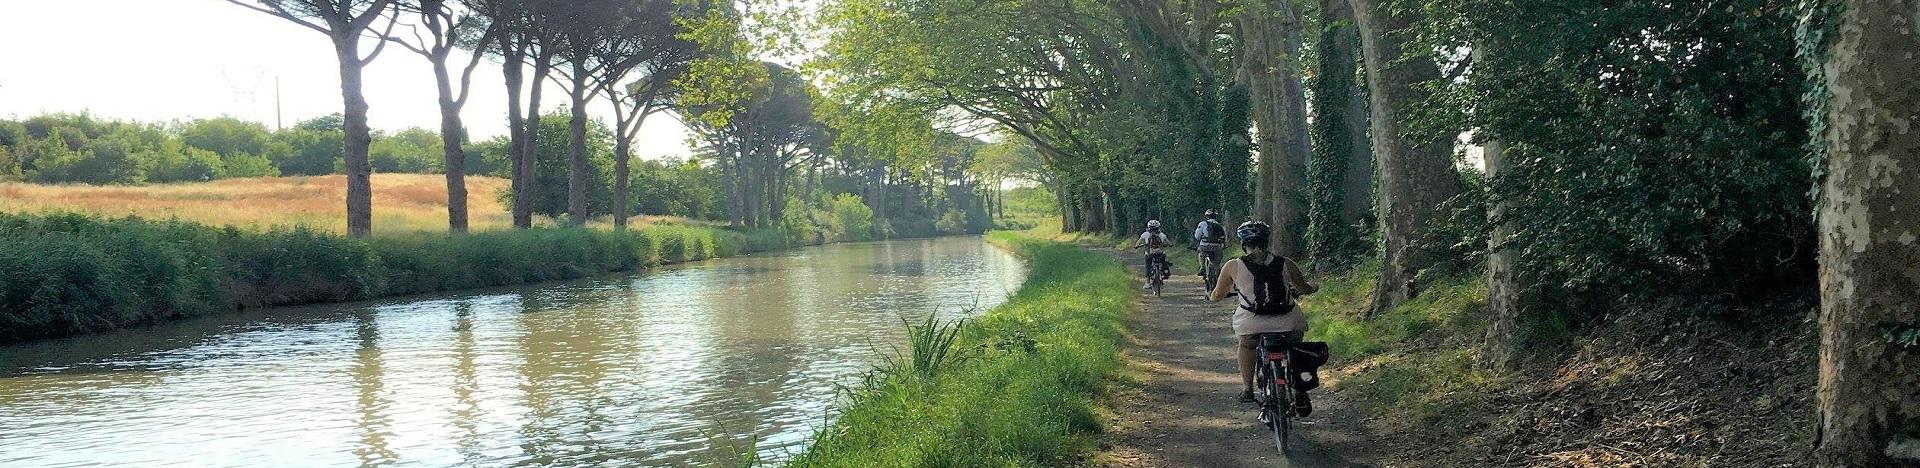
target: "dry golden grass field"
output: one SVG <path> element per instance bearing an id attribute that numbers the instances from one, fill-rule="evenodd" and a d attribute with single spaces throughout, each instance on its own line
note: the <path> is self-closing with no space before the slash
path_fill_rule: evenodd
<path id="1" fill-rule="evenodd" d="M 344 204 L 345 180 L 343 175 L 230 179 L 199 183 L 132 186 L 48 185 L 9 183 L 0 184 L 0 212 L 37 212 L 66 211 L 98 214 L 113 217 L 132 215 L 156 219 L 174 218 L 198 223 L 260 229 L 301 225 L 336 232 L 345 231 Z M 375 232 L 388 233 L 445 231 L 447 227 L 445 177 L 437 174 L 375 174 L 372 180 Z M 473 230 L 503 229 L 511 225 L 510 215 L 498 196 L 511 184 L 507 179 L 472 176 L 467 178 L 470 223 Z"/>

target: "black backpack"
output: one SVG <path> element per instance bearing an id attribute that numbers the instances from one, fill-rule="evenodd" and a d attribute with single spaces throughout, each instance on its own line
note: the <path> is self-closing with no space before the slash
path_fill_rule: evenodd
<path id="1" fill-rule="evenodd" d="M 1287 262 L 1284 257 L 1275 256 L 1267 265 L 1260 265 L 1252 262 L 1252 255 L 1241 257 L 1242 265 L 1252 273 L 1253 283 L 1250 288 L 1254 293 L 1252 298 L 1245 294 L 1241 295 L 1241 306 L 1256 315 L 1267 316 L 1277 316 L 1291 313 L 1296 305 L 1286 280 L 1285 271 Z"/>
<path id="2" fill-rule="evenodd" d="M 1206 237 L 1203 242 L 1214 244 L 1224 244 L 1226 241 L 1226 233 L 1222 224 L 1214 220 L 1205 220 Z"/>

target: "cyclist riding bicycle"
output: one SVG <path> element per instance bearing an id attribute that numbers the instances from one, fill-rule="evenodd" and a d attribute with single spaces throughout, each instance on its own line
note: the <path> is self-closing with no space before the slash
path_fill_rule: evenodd
<path id="1" fill-rule="evenodd" d="M 1161 266 L 1160 272 L 1162 280 L 1171 276 L 1169 266 L 1164 249 L 1173 245 L 1169 237 L 1161 229 L 1161 223 L 1157 220 L 1150 220 L 1147 224 L 1147 230 L 1141 234 L 1139 240 L 1132 248 L 1147 247 L 1147 252 L 1143 275 L 1150 280 L 1156 263 Z M 1151 289 L 1151 280 L 1146 288 Z"/>
<path id="2" fill-rule="evenodd" d="M 1215 209 L 1208 209 L 1205 213 L 1205 218 L 1195 227 L 1194 236 L 1202 265 L 1206 265 L 1210 259 L 1213 265 L 1218 269 L 1227 244 L 1227 231 L 1219 220 L 1219 212 Z M 1196 274 L 1204 277 L 1207 272 L 1203 270 Z"/>
<path id="3" fill-rule="evenodd" d="M 1243 384 L 1242 402 L 1254 402 L 1254 375 L 1257 362 L 1256 349 L 1260 334 L 1282 334 L 1289 342 L 1300 342 L 1309 327 L 1303 310 L 1298 310 L 1296 297 L 1316 292 L 1319 286 L 1307 280 L 1298 265 L 1291 260 L 1268 251 L 1273 233 L 1271 226 L 1261 222 L 1249 221 L 1236 228 L 1236 235 L 1247 255 L 1229 261 L 1223 266 L 1219 280 L 1208 300 L 1218 302 L 1233 293 L 1240 297 L 1231 319 L 1232 330 L 1238 337 L 1238 365 Z M 1311 413 L 1311 406 L 1304 391 L 1296 390 L 1296 413 L 1303 416 Z M 1280 312 L 1255 313 L 1261 311 L 1284 310 Z"/>

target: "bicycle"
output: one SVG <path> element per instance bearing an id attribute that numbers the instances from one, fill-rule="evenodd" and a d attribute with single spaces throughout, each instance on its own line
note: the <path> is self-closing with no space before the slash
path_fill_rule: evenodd
<path id="1" fill-rule="evenodd" d="M 1289 453 L 1291 421 L 1294 415 L 1295 396 L 1287 376 L 1292 376 L 1288 354 L 1294 343 L 1285 334 L 1268 333 L 1258 335 L 1257 355 L 1261 359 L 1256 374 L 1258 390 L 1257 399 L 1261 407 L 1260 421 L 1271 430 L 1277 448 L 1283 456 Z"/>

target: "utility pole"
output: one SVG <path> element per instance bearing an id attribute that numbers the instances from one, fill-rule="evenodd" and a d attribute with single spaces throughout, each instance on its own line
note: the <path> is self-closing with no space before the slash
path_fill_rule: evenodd
<path id="1" fill-rule="evenodd" d="M 280 78 L 276 73 L 275 80 L 275 95 L 276 117 L 276 132 L 283 131 L 283 117 L 280 84 Z"/>

